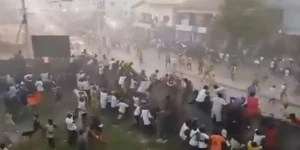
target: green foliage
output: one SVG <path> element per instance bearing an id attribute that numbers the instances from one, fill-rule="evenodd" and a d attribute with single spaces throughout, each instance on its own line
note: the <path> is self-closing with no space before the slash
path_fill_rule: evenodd
<path id="1" fill-rule="evenodd" d="M 257 43 L 267 39 L 271 36 L 278 32 L 280 25 L 275 18 L 279 16 L 273 13 L 273 11 L 267 7 L 263 0 L 226 0 L 226 3 L 221 7 L 220 14 L 216 19 L 215 24 L 215 28 L 218 30 L 223 30 L 226 35 L 233 41 L 238 40 L 243 42 L 243 44 L 250 45 L 257 44 Z"/>

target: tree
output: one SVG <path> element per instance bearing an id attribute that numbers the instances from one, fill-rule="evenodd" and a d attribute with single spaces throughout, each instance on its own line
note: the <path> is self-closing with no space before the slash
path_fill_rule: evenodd
<path id="1" fill-rule="evenodd" d="M 217 16 L 214 24 L 214 28 L 220 31 L 221 30 L 226 34 L 227 40 L 227 51 L 231 53 L 239 52 L 240 44 L 243 47 L 247 47 L 257 45 L 268 39 L 272 36 L 278 32 L 280 25 L 275 21 L 277 16 L 274 16 L 272 12 L 269 8 L 267 8 L 263 0 L 226 0 L 225 4 L 221 7 L 220 11 L 220 15 Z M 214 36 L 220 36 L 219 34 Z"/>

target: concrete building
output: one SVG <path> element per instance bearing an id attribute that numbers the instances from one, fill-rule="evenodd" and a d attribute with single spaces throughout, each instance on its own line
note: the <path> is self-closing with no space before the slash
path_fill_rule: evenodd
<path id="1" fill-rule="evenodd" d="M 135 29 L 135 33 L 137 37 L 137 40 L 140 40 L 139 37 L 145 37 L 147 41 L 153 38 L 159 38 L 166 42 L 171 41 L 173 41 L 175 37 L 174 26 L 175 28 L 175 6 L 179 5 L 185 0 L 146 0 L 137 4 L 132 7 L 133 11 L 133 15 L 134 21 L 133 25 Z"/>
<path id="2" fill-rule="evenodd" d="M 136 26 L 141 26 L 150 28 L 151 24 L 160 24 L 162 23 L 170 27 L 174 27 L 174 13 L 174 9 L 176 5 L 180 5 L 184 0 L 145 0 L 132 7 L 134 13 L 135 23 Z"/>
<path id="3" fill-rule="evenodd" d="M 176 23 L 175 21 L 176 38 L 177 40 L 189 42 L 200 42 L 204 37 L 208 30 L 209 26 L 212 22 L 215 15 L 219 12 L 219 7 L 224 4 L 224 0 L 209 0 L 211 1 L 203 0 L 186 0 L 186 1 L 182 3 L 182 4 L 175 7 L 175 17 Z"/>
<path id="4" fill-rule="evenodd" d="M 207 28 L 211 22 L 213 16 L 217 14 L 219 10 L 219 7 L 225 2 L 222 0 L 209 0 L 211 1 L 203 0 L 148 0 L 141 3 L 133 7 L 135 20 L 134 26 L 139 28 L 148 29 L 144 32 L 149 32 L 146 34 L 150 34 L 154 35 L 153 30 L 157 31 L 163 26 L 167 27 L 172 28 L 174 33 L 174 37 L 176 37 L 176 40 L 194 42 L 200 41 L 207 32 Z M 171 30 L 166 34 L 172 35 Z M 162 35 L 167 33 L 164 32 Z"/>

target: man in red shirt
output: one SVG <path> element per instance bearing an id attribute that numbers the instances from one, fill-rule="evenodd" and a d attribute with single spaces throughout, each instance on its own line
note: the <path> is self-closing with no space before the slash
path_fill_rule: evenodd
<path id="1" fill-rule="evenodd" d="M 246 114 L 246 118 L 248 122 L 248 128 L 252 127 L 249 125 L 252 124 L 253 121 L 257 119 L 260 115 L 259 101 L 257 97 L 255 97 L 255 93 L 253 92 L 252 92 L 247 99 Z"/>
<path id="2" fill-rule="evenodd" d="M 265 139 L 265 146 L 266 150 L 277 150 L 278 148 L 278 136 L 279 128 L 276 126 L 272 124 L 273 125 L 270 125 L 265 134 L 266 138 Z"/>
<path id="3" fill-rule="evenodd" d="M 298 119 L 294 113 L 293 113 L 289 114 L 289 115 L 288 119 L 292 120 L 290 121 L 297 125 L 300 125 L 300 119 Z"/>
<path id="4" fill-rule="evenodd" d="M 296 117 L 297 116 L 293 113 L 289 113 L 285 111 L 287 109 L 281 109 L 282 112 L 284 117 L 285 117 L 290 120 L 290 121 L 296 125 L 300 126 L 300 119 Z"/>

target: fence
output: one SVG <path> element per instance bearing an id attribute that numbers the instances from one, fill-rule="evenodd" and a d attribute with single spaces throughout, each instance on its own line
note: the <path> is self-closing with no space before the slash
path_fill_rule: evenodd
<path id="1" fill-rule="evenodd" d="M 40 58 L 36 58 L 38 59 L 28 59 L 24 60 L 18 59 L 0 60 L 0 76 L 4 76 L 9 73 L 9 74 L 16 75 L 20 73 L 28 73 L 26 72 L 35 73 L 40 73 L 45 72 L 50 70 L 52 72 L 57 72 L 62 71 L 62 70 L 67 68 L 69 63 L 69 58 L 49 58 L 49 63 L 45 63 L 44 59 Z"/>

